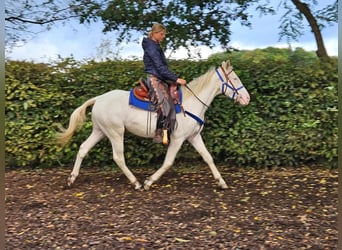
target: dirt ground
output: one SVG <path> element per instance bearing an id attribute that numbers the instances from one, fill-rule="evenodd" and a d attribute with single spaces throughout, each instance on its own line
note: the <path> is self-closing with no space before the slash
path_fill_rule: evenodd
<path id="1" fill-rule="evenodd" d="M 182 171 L 170 170 L 148 191 L 135 191 L 124 176 L 119 172 L 93 168 L 83 168 L 73 187 L 67 189 L 66 181 L 71 169 L 62 168 L 39 170 L 7 170 L 5 175 L 6 249 L 152 249 L 288 249 L 337 249 L 337 221 L 338 181 L 337 170 L 326 170 L 309 168 L 264 170 L 242 169 L 220 166 L 221 172 L 229 187 L 224 191 L 219 189 L 207 167 L 199 166 L 196 170 Z M 141 182 L 152 173 L 151 170 L 133 170 Z"/>

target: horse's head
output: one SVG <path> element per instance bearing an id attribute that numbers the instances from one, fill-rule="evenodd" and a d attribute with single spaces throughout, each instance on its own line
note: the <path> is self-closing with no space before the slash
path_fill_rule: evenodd
<path id="1" fill-rule="evenodd" d="M 217 69 L 216 67 L 216 72 L 218 76 L 222 83 L 222 89 L 221 87 L 222 94 L 223 94 L 231 98 L 235 101 L 240 103 L 242 105 L 248 105 L 250 101 L 250 97 L 248 92 L 247 90 L 243 85 L 233 68 L 229 61 L 224 61 Z"/>

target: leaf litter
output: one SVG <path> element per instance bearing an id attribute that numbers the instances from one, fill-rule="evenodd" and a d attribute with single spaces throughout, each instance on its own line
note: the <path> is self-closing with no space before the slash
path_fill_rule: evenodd
<path id="1" fill-rule="evenodd" d="M 66 180 L 71 170 L 62 168 L 41 170 L 23 171 L 10 170 L 5 173 L 5 189 L 6 249 L 337 249 L 337 225 L 338 179 L 337 170 L 330 170 L 313 168 L 279 169 L 270 171 L 220 166 L 220 170 L 229 187 L 226 191 L 220 190 L 206 167 L 199 167 L 194 171 L 176 171 L 171 169 L 148 191 L 134 191 L 132 187 L 121 173 L 93 168 L 83 168 L 73 187 L 66 188 Z M 136 175 L 142 181 L 151 173 L 140 170 Z"/>

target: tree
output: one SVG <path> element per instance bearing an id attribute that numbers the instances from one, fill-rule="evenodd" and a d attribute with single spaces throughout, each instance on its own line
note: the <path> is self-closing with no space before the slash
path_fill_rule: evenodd
<path id="1" fill-rule="evenodd" d="M 285 14 L 282 18 L 282 21 L 280 27 L 280 36 L 281 38 L 285 36 L 289 40 L 295 40 L 302 35 L 303 24 L 302 21 L 304 16 L 310 26 L 315 38 L 317 46 L 316 54 L 320 59 L 325 60 L 329 58 L 324 43 L 321 31 L 324 27 L 324 23 L 336 23 L 338 19 L 337 6 L 337 0 L 333 3 L 320 10 L 315 13 L 312 12 L 313 6 L 310 7 L 309 4 L 299 0 L 290 0 L 295 5 L 296 9 L 294 10 L 289 4 L 288 6 L 288 1 L 284 0 L 282 4 L 285 10 L 287 10 Z M 316 5 L 319 1 L 313 0 L 311 2 L 312 5 Z M 321 23 L 317 22 L 321 20 Z"/>
<path id="2" fill-rule="evenodd" d="M 106 5 L 100 4 L 96 4 L 89 10 L 83 9 L 78 12 L 83 18 L 80 22 L 88 22 L 100 18 L 104 24 L 104 32 L 116 31 L 119 33 L 118 42 L 126 41 L 130 41 L 136 32 L 143 33 L 147 31 L 155 22 L 163 23 L 169 31 L 167 37 L 166 43 L 169 49 L 176 49 L 182 46 L 187 47 L 192 46 L 205 45 L 211 47 L 219 45 L 227 49 L 230 41 L 229 38 L 231 33 L 230 26 L 232 22 L 239 21 L 244 25 L 250 25 L 246 11 L 250 3 L 249 1 L 229 0 L 208 0 L 204 1 L 188 0 L 176 0 L 172 1 L 158 0 L 109 0 Z"/>
<path id="3" fill-rule="evenodd" d="M 66 3 L 65 1 L 55 0 L 18 0 L 14 1 L 10 0 L 5 0 L 5 26 L 6 38 L 5 36 L 6 48 L 8 49 L 14 46 L 19 42 L 25 42 L 32 37 L 39 33 L 51 28 L 54 25 L 61 22 L 65 22 L 71 19 L 80 17 L 75 12 L 78 6 L 73 3 Z"/>
<path id="4" fill-rule="evenodd" d="M 187 47 L 192 46 L 205 45 L 212 47 L 219 44 L 224 48 L 229 48 L 230 24 L 235 21 L 239 21 L 244 25 L 251 26 L 249 19 L 250 15 L 249 11 L 253 6 L 262 14 L 273 14 L 277 12 L 269 0 L 262 2 L 254 0 L 208 0 L 204 1 L 188 0 L 176 0 L 172 1 L 158 0 L 141 0 L 137 1 L 133 0 L 110 0 L 107 5 L 98 5 L 89 12 L 83 12 L 84 21 L 89 21 L 93 18 L 101 18 L 105 26 L 104 32 L 116 30 L 120 32 L 118 41 L 125 39 L 129 40 L 133 31 L 141 32 L 145 30 L 154 22 L 160 22 L 166 25 L 171 31 L 168 35 L 168 47 L 175 49 L 181 46 Z M 318 0 L 307 0 L 306 2 L 298 0 L 290 0 L 294 6 L 289 5 L 289 1 L 282 0 L 279 5 L 283 7 L 286 11 L 281 20 L 280 31 L 280 38 L 286 37 L 289 43 L 293 40 L 297 40 L 302 35 L 302 31 L 304 27 L 303 20 L 303 15 L 309 24 L 314 35 L 317 45 L 317 56 L 324 60 L 328 58 L 321 32 L 325 24 L 333 23 L 337 23 L 337 0 L 318 11 L 314 11 L 314 7 L 318 5 Z"/>
<path id="5" fill-rule="evenodd" d="M 205 45 L 212 47 L 216 45 L 220 45 L 225 48 L 228 48 L 230 33 L 231 35 L 230 27 L 231 23 L 238 20 L 244 25 L 249 26 L 248 17 L 246 10 L 250 4 L 250 1 L 233 0 L 209 0 L 205 1 L 187 0 L 177 0 L 173 1 L 163 0 L 71 0 L 67 1 L 53 0 L 20 0 L 16 1 L 6 0 L 5 20 L 6 40 L 7 47 L 12 45 L 19 41 L 24 41 L 37 32 L 32 32 L 32 27 L 39 26 L 41 30 L 48 29 L 58 22 L 65 22 L 73 18 L 79 19 L 80 23 L 87 23 L 101 20 L 104 24 L 103 32 L 118 31 L 117 41 L 130 41 L 137 31 L 141 33 L 145 32 L 151 26 L 153 22 L 162 22 L 171 32 L 168 34 L 166 43 L 169 49 L 176 49 L 182 46 L 186 47 L 190 46 Z"/>
<path id="6" fill-rule="evenodd" d="M 182 46 L 186 47 L 204 45 L 211 47 L 218 46 L 228 49 L 231 35 L 230 25 L 237 21 L 246 26 L 250 26 L 251 7 L 263 14 L 276 13 L 276 9 L 269 0 L 260 1 L 252 0 L 208 0 L 202 1 L 190 0 L 73 0 L 58 2 L 61 0 L 23 0 L 15 1 L 6 0 L 5 22 L 11 25 L 5 28 L 9 39 L 18 40 L 17 33 L 12 31 L 22 30 L 27 31 L 27 27 L 32 24 L 45 25 L 49 27 L 59 21 L 65 21 L 75 17 L 82 23 L 102 21 L 104 25 L 103 32 L 118 31 L 117 42 L 131 41 L 137 32 L 142 34 L 155 22 L 162 22 L 169 30 L 166 42 L 168 48 L 173 50 Z M 282 0 L 279 5 L 284 7 L 286 12 L 281 20 L 280 31 L 280 38 L 286 37 L 288 41 L 295 40 L 302 34 L 303 24 L 303 16 L 307 19 L 315 36 L 318 48 L 317 55 L 321 58 L 327 57 L 321 33 L 325 23 L 337 22 L 337 0 L 332 4 L 327 5 L 324 9 L 313 12 L 314 7 L 318 4 L 318 0 L 306 0 L 307 4 L 298 0 L 291 0 L 294 6 L 290 5 L 288 1 Z"/>

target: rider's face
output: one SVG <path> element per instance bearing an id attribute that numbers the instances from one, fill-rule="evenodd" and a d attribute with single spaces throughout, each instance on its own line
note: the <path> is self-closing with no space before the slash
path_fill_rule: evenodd
<path id="1" fill-rule="evenodd" d="M 153 33 L 153 37 L 155 41 L 159 42 L 159 43 L 163 41 L 166 35 L 166 34 L 165 30 L 161 30 L 163 31 Z"/>

